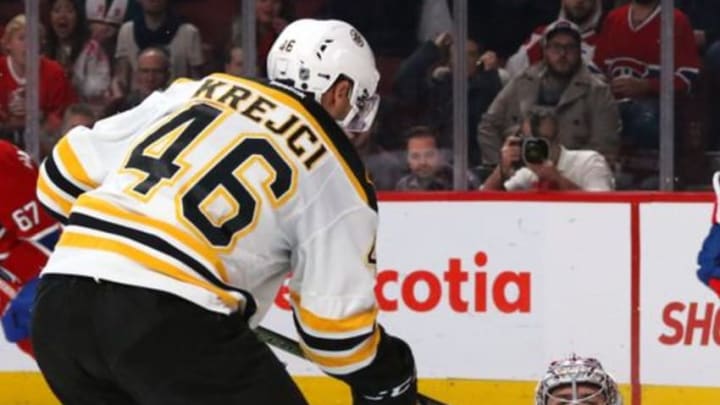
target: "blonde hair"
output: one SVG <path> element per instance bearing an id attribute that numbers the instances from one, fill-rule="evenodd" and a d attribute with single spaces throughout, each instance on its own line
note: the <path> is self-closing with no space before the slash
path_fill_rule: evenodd
<path id="1" fill-rule="evenodd" d="M 24 14 L 18 14 L 9 21 L 5 27 L 4 32 L 0 41 L 2 44 L 4 51 L 8 44 L 15 33 L 24 30 L 26 26 L 26 18 Z"/>

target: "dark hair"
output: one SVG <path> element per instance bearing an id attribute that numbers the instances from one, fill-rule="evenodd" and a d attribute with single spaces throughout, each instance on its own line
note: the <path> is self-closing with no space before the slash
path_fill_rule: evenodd
<path id="1" fill-rule="evenodd" d="M 407 129 L 404 133 L 405 144 L 407 145 L 411 139 L 423 137 L 429 137 L 433 139 L 438 146 L 438 136 L 436 130 L 429 126 L 422 125 L 418 125 Z"/>
<path id="2" fill-rule="evenodd" d="M 93 119 L 93 120 L 97 119 L 95 112 L 89 104 L 83 103 L 76 103 L 68 106 L 65 111 L 64 116 L 64 120 L 71 115 L 80 115 L 88 117 Z"/>
<path id="3" fill-rule="evenodd" d="M 139 68 L 139 61 L 140 57 L 151 52 L 154 52 L 162 55 L 164 62 L 164 67 L 165 81 L 170 81 L 172 64 L 170 51 L 166 48 L 161 46 L 149 46 L 138 52 L 136 59 L 138 62 L 138 70 Z"/>
<path id="4" fill-rule="evenodd" d="M 527 111 L 526 118 L 529 122 L 532 136 L 538 136 L 540 127 L 543 121 L 548 120 L 552 120 L 555 124 L 557 131 L 558 121 L 558 117 L 556 112 L 554 108 L 552 108 L 541 106 L 533 106 Z"/>
<path id="5" fill-rule="evenodd" d="M 83 5 L 79 0 L 69 0 L 75 9 L 76 17 L 76 24 L 70 36 L 71 48 L 70 54 L 69 67 L 73 65 L 90 36 Z M 53 7 L 59 0 L 48 0 L 45 14 L 46 24 L 48 26 L 47 35 L 47 40 L 45 53 L 48 57 L 57 61 L 59 60 L 59 54 L 60 46 L 59 39 L 52 26 L 51 17 L 51 11 Z"/>
<path id="6" fill-rule="evenodd" d="M 582 42 L 582 37 L 575 31 L 571 29 L 560 28 L 550 31 L 545 37 L 545 41 L 546 47 L 550 40 L 554 37 L 561 34 L 565 34 L 571 37 L 576 43 L 581 44 Z"/>
<path id="7" fill-rule="evenodd" d="M 148 46 L 139 51 L 137 55 L 137 58 L 146 53 L 148 53 L 152 51 L 159 53 L 164 56 L 168 64 L 168 68 L 171 63 L 171 56 L 170 52 L 166 47 L 160 46 Z"/>

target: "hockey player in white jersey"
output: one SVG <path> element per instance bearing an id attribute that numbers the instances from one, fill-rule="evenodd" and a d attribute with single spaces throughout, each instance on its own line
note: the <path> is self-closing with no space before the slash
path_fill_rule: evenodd
<path id="1" fill-rule="evenodd" d="M 378 104 L 376 89 L 379 78 L 371 49 L 360 33 L 343 21 L 299 20 L 289 25 L 274 44 L 268 58 L 269 84 L 217 73 L 198 81 L 177 81 L 162 93 L 155 93 L 136 108 L 101 121 L 91 129 L 77 128 L 63 138 L 43 165 L 37 191 L 44 206 L 67 224 L 55 251 L 42 274 L 32 328 L 38 363 L 51 388 L 64 404 L 149 404 L 155 405 L 306 404 L 304 398 L 271 350 L 250 331 L 263 317 L 288 272 L 292 272 L 290 283 L 294 319 L 305 354 L 327 373 L 349 383 L 355 404 L 414 404 L 416 399 L 415 366 L 409 346 L 376 323 L 374 243 L 377 225 L 376 198 L 362 164 L 343 131 L 365 130 L 372 123 Z"/>

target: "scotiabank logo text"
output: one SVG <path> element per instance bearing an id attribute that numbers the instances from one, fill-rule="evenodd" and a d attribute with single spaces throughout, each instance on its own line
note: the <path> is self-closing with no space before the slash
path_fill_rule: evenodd
<path id="1" fill-rule="evenodd" d="M 379 307 L 382 311 L 397 311 L 403 307 L 416 312 L 428 312 L 446 304 L 453 312 L 464 313 L 472 312 L 483 313 L 492 310 L 507 314 L 531 312 L 531 273 L 511 270 L 505 270 L 491 274 L 483 270 L 489 258 L 485 252 L 480 251 L 475 254 L 474 263 L 477 269 L 472 271 L 465 268 L 461 258 L 449 257 L 446 269 L 440 273 L 424 269 L 417 269 L 407 272 L 401 272 L 395 269 L 386 269 L 379 271 L 375 291 Z M 278 293 L 274 303 L 282 309 L 289 310 L 288 289 L 285 285 Z"/>
<path id="2" fill-rule="evenodd" d="M 692 302 L 688 303 L 678 302 L 672 302 L 665 305 L 662 315 L 663 324 L 669 328 L 668 331 L 659 336 L 658 340 L 664 345 L 707 346 L 712 344 L 720 346 L 720 306 L 714 303 L 702 303 Z"/>

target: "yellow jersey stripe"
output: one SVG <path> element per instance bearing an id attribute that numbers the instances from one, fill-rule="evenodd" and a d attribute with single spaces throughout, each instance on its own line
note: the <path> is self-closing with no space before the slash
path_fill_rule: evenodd
<path id="1" fill-rule="evenodd" d="M 99 185 L 92 180 L 85 170 L 80 162 L 67 137 L 63 137 L 59 142 L 55 148 L 57 152 L 59 160 L 72 178 L 74 180 L 80 183 L 87 188 L 95 188 Z"/>
<path id="2" fill-rule="evenodd" d="M 196 278 L 185 272 L 174 265 L 123 242 L 97 235 L 87 235 L 68 229 L 63 232 L 57 246 L 96 250 L 100 250 L 117 254 L 129 258 L 153 271 L 155 271 L 180 281 L 200 287 L 209 291 L 218 296 L 226 305 L 234 310 L 239 308 L 240 300 L 231 294 L 201 279 Z"/>
<path id="3" fill-rule="evenodd" d="M 65 216 L 69 215 L 73 203 L 58 193 L 49 185 L 47 181 L 46 176 L 41 173 L 38 178 L 37 188 L 41 193 L 51 201 L 56 204 L 58 208 L 63 212 L 59 212 Z"/>
<path id="4" fill-rule="evenodd" d="M 115 217 L 138 224 L 140 229 L 145 228 L 150 228 L 167 234 L 178 240 L 198 254 L 214 267 L 212 268 L 217 271 L 222 281 L 228 283 L 227 271 L 222 261 L 214 251 L 207 245 L 181 230 L 177 227 L 163 221 L 132 213 L 119 208 L 104 200 L 83 193 L 78 199 L 75 205 L 78 207 L 83 207 L 91 209 L 110 216 Z"/>
<path id="5" fill-rule="evenodd" d="M 355 364 L 363 362 L 376 354 L 378 345 L 381 337 L 380 330 L 378 327 L 373 334 L 358 350 L 346 356 L 342 356 L 334 357 L 318 354 L 301 342 L 300 345 L 306 357 L 322 367 L 334 368 L 351 366 Z"/>
<path id="6" fill-rule="evenodd" d="M 187 77 L 178 77 L 173 81 L 169 87 L 176 84 L 190 83 L 195 82 L 195 80 Z"/>
<path id="7" fill-rule="evenodd" d="M 344 318 L 334 319 L 321 317 L 302 307 L 300 296 L 295 292 L 290 292 L 290 296 L 299 319 L 302 324 L 316 331 L 324 333 L 343 333 L 352 332 L 368 328 L 372 328 L 374 326 L 378 311 L 377 307 L 375 306 L 363 312 Z"/>

